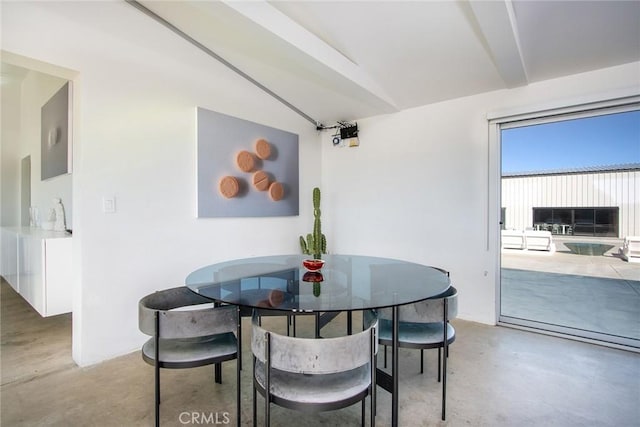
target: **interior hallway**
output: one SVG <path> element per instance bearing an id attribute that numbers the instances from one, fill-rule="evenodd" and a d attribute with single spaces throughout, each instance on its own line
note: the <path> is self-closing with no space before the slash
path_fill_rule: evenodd
<path id="1" fill-rule="evenodd" d="M 426 374 L 419 375 L 419 351 L 400 350 L 401 368 L 400 424 L 404 426 L 636 426 L 640 415 L 640 354 L 511 329 L 455 320 L 457 339 L 451 348 L 449 362 L 447 422 L 440 421 L 440 386 L 437 382 L 435 369 L 437 357 L 436 351 L 426 352 Z M 43 319 L 2 280 L 1 291 L 1 406 L 0 425 L 6 426 L 153 426 L 153 368 L 142 361 L 138 351 L 85 369 L 79 368 L 70 359 L 71 316 L 65 315 Z M 218 415 L 218 422 L 224 423 L 224 412 L 229 412 L 233 426 L 235 362 L 223 363 L 223 385 L 214 384 L 212 367 L 183 370 L 162 370 L 162 426 L 177 426 L 193 424 L 192 414 Z M 360 405 L 355 405 L 347 409 L 318 415 L 304 414 L 272 406 L 272 426 L 305 425 L 327 425 L 334 426 L 359 425 Z M 249 342 L 250 319 L 243 319 L 244 335 L 242 425 L 251 425 L 251 378 Z M 381 426 L 390 425 L 390 399 L 388 393 L 378 388 L 378 415 L 375 422 Z M 344 330 L 344 317 L 340 316 L 322 332 L 329 335 Z M 265 319 L 271 327 L 285 329 L 283 318 Z M 303 317 L 298 322 L 299 331 L 311 330 L 311 323 Z M 259 396 L 258 417 L 262 419 L 262 401 Z"/>

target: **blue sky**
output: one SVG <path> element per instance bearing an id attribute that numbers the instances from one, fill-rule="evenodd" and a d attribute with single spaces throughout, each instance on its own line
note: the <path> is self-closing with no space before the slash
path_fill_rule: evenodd
<path id="1" fill-rule="evenodd" d="M 502 172 L 507 173 L 572 168 L 630 163 L 640 163 L 640 111 L 620 113 L 503 130 L 501 135 L 502 153 Z"/>

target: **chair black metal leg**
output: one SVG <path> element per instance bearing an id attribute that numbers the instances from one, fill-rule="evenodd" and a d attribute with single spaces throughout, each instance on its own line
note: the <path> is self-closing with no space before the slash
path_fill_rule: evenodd
<path id="1" fill-rule="evenodd" d="M 362 399 L 361 408 L 361 427 L 365 427 L 365 405 L 366 397 Z"/>
<path id="2" fill-rule="evenodd" d="M 269 394 L 265 392 L 265 427 L 270 427 L 270 401 Z"/>
<path id="3" fill-rule="evenodd" d="M 371 415 L 372 421 L 371 425 L 373 426 L 373 422 L 377 413 L 377 359 L 377 355 L 375 355 L 373 364 L 374 368 L 372 371 L 372 386 L 371 399 L 372 405 Z"/>
<path id="4" fill-rule="evenodd" d="M 240 427 L 241 423 L 241 365 L 240 361 L 241 359 L 241 355 L 238 350 L 237 358 L 236 381 L 236 385 L 237 389 L 236 394 L 236 403 L 237 409 L 236 407 L 237 417 L 237 426 Z"/>
<path id="5" fill-rule="evenodd" d="M 214 365 L 214 370 L 215 382 L 219 384 L 223 383 L 222 382 L 222 368 L 221 363 L 217 363 L 215 364 Z"/>
<path id="6" fill-rule="evenodd" d="M 370 398 L 370 426 L 373 427 L 375 424 L 375 418 L 377 409 L 376 400 L 376 373 L 377 367 L 372 370 L 372 378 Z M 374 360 L 373 364 L 374 368 L 377 364 L 377 356 L 374 356 Z"/>
<path id="7" fill-rule="evenodd" d="M 257 427 L 257 412 L 256 397 L 256 393 L 255 384 L 253 387 L 252 393 L 252 397 L 253 409 L 252 407 L 253 413 L 253 427 Z"/>
<path id="8" fill-rule="evenodd" d="M 155 375 L 155 396 L 156 406 L 159 407 L 160 403 L 160 370 L 159 365 L 156 358 L 156 362 L 154 367 Z"/>
<path id="9" fill-rule="evenodd" d="M 294 314 L 293 319 L 293 335 L 295 338 L 296 334 L 296 317 Z"/>
<path id="10" fill-rule="evenodd" d="M 399 424 L 398 420 L 399 416 L 399 348 L 399 306 L 393 306 L 392 313 L 392 335 L 393 339 L 392 354 L 392 388 L 393 392 L 391 397 L 392 401 L 392 410 L 391 423 L 392 427 L 397 427 Z"/>
<path id="11" fill-rule="evenodd" d="M 264 368 L 265 372 L 265 383 L 264 387 L 265 393 L 264 392 L 265 402 L 265 427 L 270 427 L 270 395 L 271 387 L 270 383 L 271 371 L 271 347 L 270 334 L 268 331 L 266 334 L 265 351 L 266 359 Z"/>
<path id="12" fill-rule="evenodd" d="M 160 375 L 158 363 L 156 360 L 155 369 L 155 427 L 159 427 L 159 421 L 160 413 L 159 409 L 160 405 Z"/>
<path id="13" fill-rule="evenodd" d="M 370 422 L 370 426 L 373 427 L 375 426 L 376 406 L 375 399 L 376 401 L 375 395 L 374 393 L 371 397 L 371 407 Z"/>
<path id="14" fill-rule="evenodd" d="M 387 368 L 387 347 L 386 345 L 382 346 L 384 347 L 384 368 Z"/>
<path id="15" fill-rule="evenodd" d="M 372 331 L 370 348 L 371 350 L 371 368 L 370 401 L 370 411 L 371 421 L 370 423 L 372 427 L 375 422 L 376 408 L 377 374 L 377 355 L 375 349 L 378 339 L 378 337 L 375 331 Z M 363 328 L 365 326 L 363 323 Z"/>
<path id="16" fill-rule="evenodd" d="M 441 417 L 443 421 L 445 420 L 446 402 L 446 381 L 447 371 L 446 373 L 447 365 L 447 361 L 446 363 L 447 358 L 445 357 L 443 361 L 442 383 L 442 415 Z"/>
<path id="17" fill-rule="evenodd" d="M 420 352 L 421 352 L 420 356 L 421 360 L 420 369 L 420 373 L 423 374 L 424 372 L 424 349 L 421 349 Z"/>
<path id="18" fill-rule="evenodd" d="M 448 348 L 448 303 L 447 299 L 444 299 L 443 304 L 443 350 L 444 357 L 442 363 L 442 410 L 441 417 L 443 421 L 445 420 L 446 400 L 446 380 L 447 370 Z"/>
<path id="19" fill-rule="evenodd" d="M 442 365 L 441 348 L 438 348 L 438 382 L 441 382 L 441 373 Z"/>
<path id="20" fill-rule="evenodd" d="M 157 310 L 154 314 L 154 321 L 155 325 L 154 336 L 155 343 L 154 358 L 155 388 L 155 423 L 156 427 L 159 427 L 159 421 L 160 413 L 159 409 L 160 401 L 160 364 L 159 360 L 160 350 L 159 351 L 160 343 L 159 337 L 160 335 L 159 331 L 160 321 L 159 313 Z"/>
<path id="21" fill-rule="evenodd" d="M 238 357 L 239 369 L 242 370 L 242 359 L 240 356 L 242 353 L 242 326 L 241 328 L 242 318 L 238 310 L 238 319 L 237 332 L 238 348 L 239 346 L 238 353 Z"/>

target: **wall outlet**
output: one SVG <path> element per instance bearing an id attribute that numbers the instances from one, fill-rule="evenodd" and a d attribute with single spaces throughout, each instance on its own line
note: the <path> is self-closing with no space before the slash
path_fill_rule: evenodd
<path id="1" fill-rule="evenodd" d="M 115 213 L 116 211 L 116 201 L 114 196 L 110 196 L 106 197 L 103 197 L 103 212 L 106 213 Z"/>

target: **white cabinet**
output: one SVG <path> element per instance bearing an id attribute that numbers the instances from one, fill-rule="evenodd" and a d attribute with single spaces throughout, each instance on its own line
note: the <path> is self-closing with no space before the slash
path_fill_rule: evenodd
<path id="1" fill-rule="evenodd" d="M 17 279 L 14 288 L 43 316 L 50 316 L 70 312 L 72 308 L 72 241 L 71 236 L 63 232 L 56 232 L 25 228 L 3 229 L 2 239 L 3 259 L 5 250 L 15 241 Z M 13 239 L 9 236 L 12 232 L 15 236 Z M 5 275 L 3 266 L 3 276 L 9 281 Z M 6 271 L 10 271 L 9 264 Z M 5 243 L 5 234 L 7 238 Z"/>

